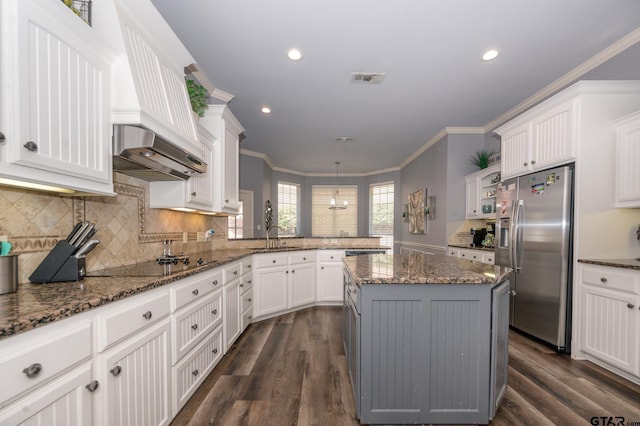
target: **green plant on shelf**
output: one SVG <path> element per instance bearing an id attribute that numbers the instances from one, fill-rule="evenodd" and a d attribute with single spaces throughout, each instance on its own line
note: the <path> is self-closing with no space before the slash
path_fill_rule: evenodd
<path id="1" fill-rule="evenodd" d="M 480 150 L 470 157 L 470 161 L 475 165 L 481 169 L 486 169 L 489 165 L 489 159 L 494 153 L 493 151 L 485 150 Z"/>
<path id="2" fill-rule="evenodd" d="M 208 94 L 207 89 L 193 80 L 186 79 L 186 84 L 191 103 L 192 109 L 198 116 L 203 117 L 206 109 L 208 108 L 207 100 L 208 98 Z"/>

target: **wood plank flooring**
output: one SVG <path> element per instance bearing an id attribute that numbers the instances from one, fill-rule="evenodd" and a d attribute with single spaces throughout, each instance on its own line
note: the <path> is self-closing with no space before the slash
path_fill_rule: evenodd
<path id="1" fill-rule="evenodd" d="M 315 307 L 252 324 L 231 348 L 204 383 L 174 420 L 172 425 L 274 426 L 291 425 L 358 425 L 341 338 L 341 307 Z M 593 416 L 624 417 L 627 425 L 640 425 L 640 387 L 589 362 L 572 360 L 568 355 L 557 354 L 551 349 L 512 330 L 510 334 L 508 389 L 492 425 L 575 425 L 606 424 L 589 422 Z"/>

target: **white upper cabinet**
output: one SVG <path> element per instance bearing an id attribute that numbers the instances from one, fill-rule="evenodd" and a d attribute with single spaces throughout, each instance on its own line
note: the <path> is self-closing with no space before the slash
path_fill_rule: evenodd
<path id="1" fill-rule="evenodd" d="M 615 207 L 640 207 L 640 111 L 624 117 L 615 122 L 616 132 L 616 154 Z"/>
<path id="2" fill-rule="evenodd" d="M 2 30 L 0 79 L 2 86 L 1 98 L 0 131 L 4 137 L 0 144 L 1 177 L 68 188 L 84 193 L 113 195 L 111 160 L 111 129 L 109 115 L 110 66 L 113 59 L 112 50 L 89 25 L 84 22 L 60 1 L 8 0 L 0 3 L 0 17 Z"/>
<path id="3" fill-rule="evenodd" d="M 213 211 L 235 214 L 239 211 L 239 135 L 245 130 L 226 105 L 209 105 L 204 117 L 200 118 L 200 124 L 212 133 L 216 139 L 212 162 L 209 166 L 207 174 L 210 174 L 213 180 Z"/>
<path id="4" fill-rule="evenodd" d="M 576 159 L 576 137 L 574 129 L 574 99 L 559 104 L 555 103 L 545 103 L 533 109 L 496 130 L 502 137 L 501 155 L 502 173 L 502 179 L 523 175 L 535 171 L 566 163 Z"/>
<path id="5" fill-rule="evenodd" d="M 214 183 L 212 177 L 213 150 L 216 139 L 210 132 L 201 126 L 198 126 L 200 144 L 203 155 L 203 160 L 207 163 L 208 167 L 207 173 L 193 176 L 187 180 L 179 181 L 154 181 L 150 182 L 150 207 L 155 208 L 185 208 L 206 211 L 213 211 L 213 187 Z"/>
<path id="6" fill-rule="evenodd" d="M 495 218 L 495 206 L 497 186 L 500 181 L 500 165 L 497 164 L 492 166 L 478 171 L 466 176 L 466 218 L 470 219 L 475 218 Z"/>

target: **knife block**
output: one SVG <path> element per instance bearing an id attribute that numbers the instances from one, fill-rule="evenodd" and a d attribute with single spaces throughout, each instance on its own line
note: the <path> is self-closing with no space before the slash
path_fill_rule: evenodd
<path id="1" fill-rule="evenodd" d="M 66 281 L 73 281 L 82 280 L 85 275 L 85 271 L 86 261 L 84 256 L 79 258 L 72 256 L 77 250 L 77 248 L 65 241 L 59 241 L 56 245 L 35 270 L 29 278 L 30 282 L 35 283 L 44 283 Z"/>

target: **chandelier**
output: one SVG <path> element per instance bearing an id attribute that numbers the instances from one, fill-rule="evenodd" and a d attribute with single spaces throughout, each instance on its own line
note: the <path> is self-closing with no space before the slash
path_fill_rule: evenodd
<path id="1" fill-rule="evenodd" d="M 342 210 L 347 209 L 348 204 L 348 200 L 345 200 L 341 203 L 339 199 L 339 193 L 337 181 L 336 182 L 336 187 L 334 193 L 334 197 L 331 199 L 329 209 L 334 210 Z M 336 178 L 339 178 L 338 169 L 340 162 L 340 161 L 335 161 L 336 167 Z"/>

